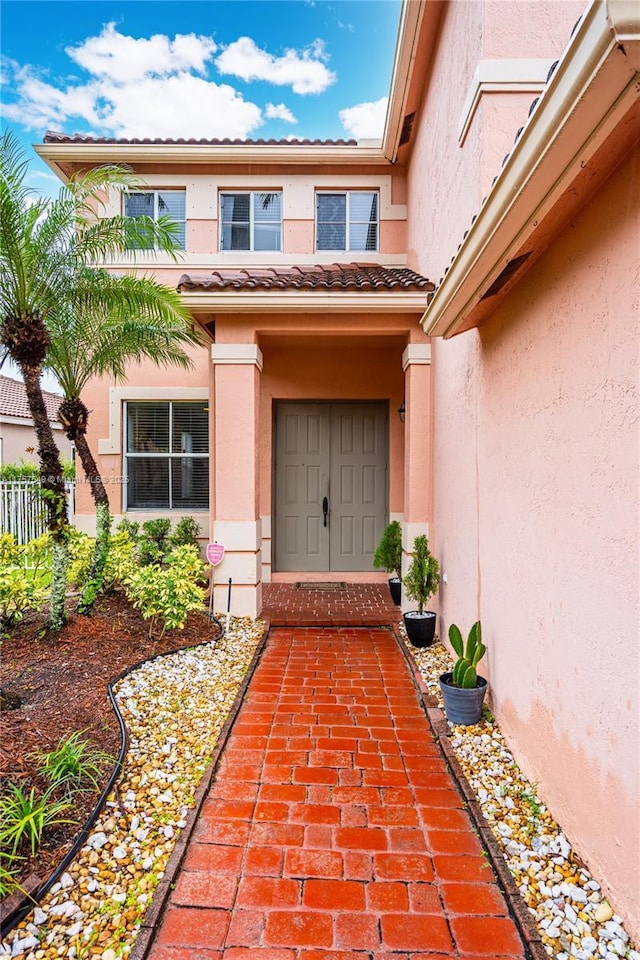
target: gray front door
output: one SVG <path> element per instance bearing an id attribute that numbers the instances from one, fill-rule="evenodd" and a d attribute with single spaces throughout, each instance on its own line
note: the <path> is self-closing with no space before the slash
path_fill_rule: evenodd
<path id="1" fill-rule="evenodd" d="M 387 521 L 387 433 L 385 404 L 377 402 L 355 403 L 282 403 L 277 406 L 275 454 L 275 571 L 359 571 L 372 569 L 373 553 Z"/>

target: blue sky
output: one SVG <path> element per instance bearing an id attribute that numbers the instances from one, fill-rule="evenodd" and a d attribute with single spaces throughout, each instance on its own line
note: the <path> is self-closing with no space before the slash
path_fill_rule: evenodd
<path id="1" fill-rule="evenodd" d="M 401 4 L 395 0 L 152 0 L 1 0 L 1 107 L 3 128 L 11 127 L 25 145 L 40 141 L 46 129 L 113 137 L 363 138 L 381 136 Z M 54 187 L 50 172 L 30 151 L 32 185 L 47 192 Z"/>

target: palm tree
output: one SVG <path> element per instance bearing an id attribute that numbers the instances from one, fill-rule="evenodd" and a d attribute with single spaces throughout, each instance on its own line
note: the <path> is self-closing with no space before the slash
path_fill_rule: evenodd
<path id="1" fill-rule="evenodd" d="M 84 297 L 90 297 L 87 268 L 123 252 L 152 246 L 175 254 L 177 227 L 166 218 L 97 217 L 98 210 L 111 189 L 123 191 L 139 183 L 128 170 L 115 166 L 100 167 L 71 180 L 62 187 L 56 200 L 40 197 L 25 184 L 29 166 L 17 139 L 9 132 L 0 137 L 0 362 L 8 355 L 16 363 L 22 375 L 37 438 L 42 490 L 47 508 L 48 526 L 54 540 L 49 625 L 58 630 L 64 623 L 68 533 L 66 499 L 61 461 L 45 408 L 40 382 L 43 365 L 52 342 L 49 327 L 56 317 L 74 312 Z"/>
<path id="2" fill-rule="evenodd" d="M 190 316 L 177 292 L 148 278 L 128 275 L 116 276 L 104 270 L 88 268 L 77 278 L 72 309 L 50 315 L 47 325 L 51 341 L 44 365 L 59 381 L 65 398 L 59 409 L 58 417 L 69 439 L 74 442 L 96 505 L 96 540 L 91 570 L 78 607 L 79 612 L 90 614 L 98 591 L 101 587 L 108 549 L 111 518 L 108 495 L 86 437 L 89 412 L 80 395 L 90 379 L 108 374 L 117 382 L 126 381 L 126 362 L 148 360 L 159 366 L 191 367 L 191 361 L 183 346 L 203 344 L 203 338 L 189 325 Z"/>

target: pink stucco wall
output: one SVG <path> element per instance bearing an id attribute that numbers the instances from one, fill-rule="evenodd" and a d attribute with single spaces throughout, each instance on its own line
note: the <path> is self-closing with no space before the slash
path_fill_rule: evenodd
<path id="1" fill-rule="evenodd" d="M 640 826 L 640 774 L 637 745 L 640 667 L 637 640 L 640 630 L 638 591 L 639 361 L 638 302 L 631 262 L 638 231 L 638 153 L 614 173 L 603 189 L 564 230 L 481 330 L 433 343 L 434 453 L 434 513 L 431 543 L 449 579 L 438 598 L 444 629 L 454 620 L 466 628 L 480 616 L 489 648 L 486 660 L 494 709 L 519 761 L 636 936 L 640 931 Z M 438 279 L 454 254 L 486 188 L 492 158 L 508 152 L 524 106 L 521 96 L 486 102 L 478 112 L 463 148 L 457 144 L 456 123 L 476 57 L 558 56 L 580 11 L 573 3 L 534 5 L 544 13 L 527 19 L 529 50 L 515 22 L 522 4 L 492 4 L 482 24 L 481 4 L 449 4 L 409 172 L 409 244 L 415 268 Z M 510 134 L 505 116 L 515 120 Z"/>

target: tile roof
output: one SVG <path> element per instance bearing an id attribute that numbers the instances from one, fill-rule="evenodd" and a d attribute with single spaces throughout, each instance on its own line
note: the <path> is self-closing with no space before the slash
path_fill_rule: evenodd
<path id="1" fill-rule="evenodd" d="M 300 146 L 357 146 L 358 141 L 354 139 L 323 140 L 319 139 L 252 139 L 211 138 L 122 138 L 96 137 L 91 135 L 77 134 L 68 135 L 54 131 L 47 131 L 43 139 L 44 143 L 110 144 L 133 145 L 139 144 L 186 145 L 232 146 L 287 146 L 291 147 Z"/>
<path id="2" fill-rule="evenodd" d="M 31 420 L 32 418 L 27 399 L 26 391 L 23 383 L 0 374 L 0 416 L 20 418 Z M 56 422 L 59 407 L 63 399 L 60 395 L 43 390 L 43 396 L 49 419 Z"/>
<path id="3" fill-rule="evenodd" d="M 386 267 L 375 264 L 357 263 L 263 268 L 244 268 L 215 270 L 210 274 L 199 276 L 187 274 L 182 275 L 178 283 L 178 289 L 183 291 L 202 290 L 260 290 L 277 289 L 281 290 L 374 291 L 392 292 L 405 291 L 432 291 L 435 285 L 426 278 L 405 267 Z"/>

